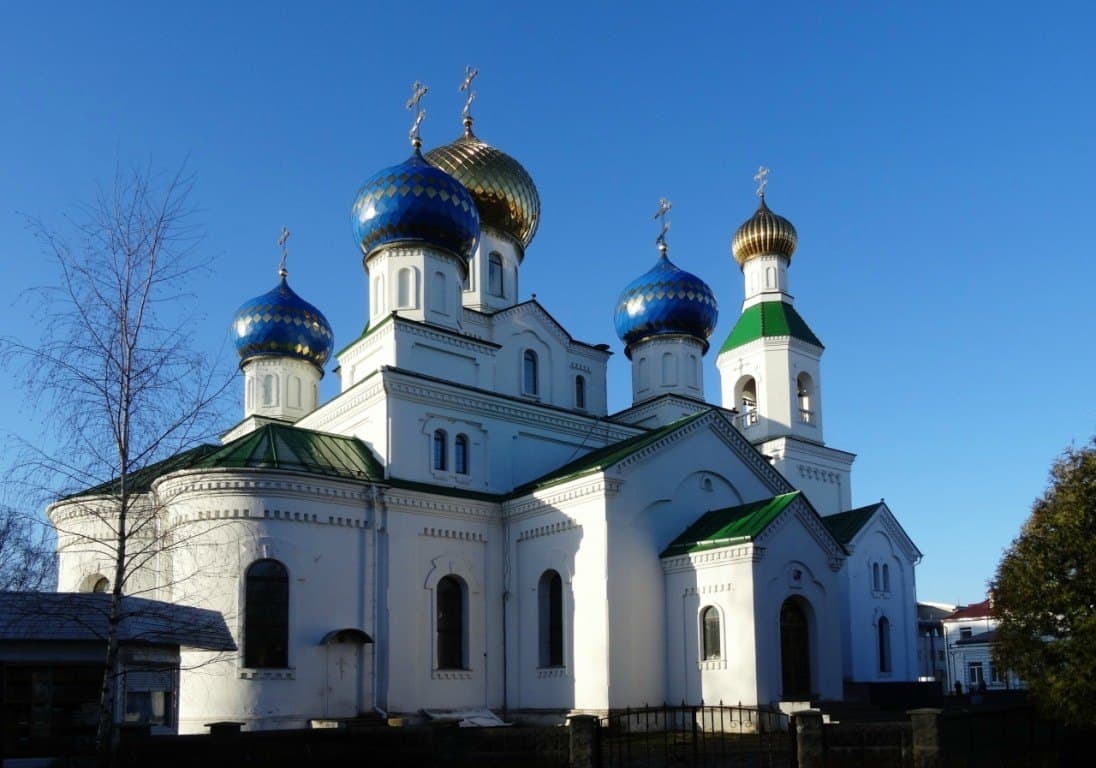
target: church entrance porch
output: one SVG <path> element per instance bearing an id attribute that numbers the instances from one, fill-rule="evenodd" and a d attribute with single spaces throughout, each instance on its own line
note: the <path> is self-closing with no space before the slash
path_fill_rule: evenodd
<path id="1" fill-rule="evenodd" d="M 780 638 L 781 652 L 782 688 L 784 700 L 794 699 L 807 700 L 811 694 L 810 643 L 808 620 L 801 600 L 792 596 L 783 603 L 780 614 Z"/>

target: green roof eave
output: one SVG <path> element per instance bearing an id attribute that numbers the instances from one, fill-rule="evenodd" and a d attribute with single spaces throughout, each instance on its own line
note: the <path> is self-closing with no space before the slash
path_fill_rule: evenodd
<path id="1" fill-rule="evenodd" d="M 788 337 L 795 338 L 821 348 L 825 347 L 791 304 L 781 301 L 767 301 L 750 306 L 743 311 L 721 348 L 720 352 L 728 351 L 765 337 Z"/>
<path id="2" fill-rule="evenodd" d="M 707 512 L 691 525 L 661 553 L 661 558 L 672 557 L 753 541 L 801 494 L 798 490 L 788 493 L 746 504 Z"/>
<path id="3" fill-rule="evenodd" d="M 870 505 L 822 517 L 822 521 L 833 536 L 843 545 L 848 544 L 881 506 L 881 501 Z"/>
<path id="4" fill-rule="evenodd" d="M 360 335 L 351 341 L 335 353 L 334 356 L 336 359 L 353 346 L 359 342 L 366 338 L 392 320 L 396 317 L 394 312 L 387 315 L 374 325 L 366 327 Z"/>
<path id="5" fill-rule="evenodd" d="M 168 473 L 192 467 L 221 448 L 215 444 L 201 444 L 144 467 L 130 471 L 127 476 L 127 485 L 130 493 L 147 493 L 156 479 Z M 119 478 L 115 478 L 87 489 L 64 496 L 60 501 L 91 497 L 115 497 L 121 492 Z"/>

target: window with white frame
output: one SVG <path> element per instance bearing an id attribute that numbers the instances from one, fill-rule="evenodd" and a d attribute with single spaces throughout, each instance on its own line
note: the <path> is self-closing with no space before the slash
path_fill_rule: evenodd
<path id="1" fill-rule="evenodd" d="M 466 475 L 469 474 L 469 438 L 464 434 L 458 434 L 455 439 L 454 444 L 454 471 L 458 474 Z"/>
<path id="2" fill-rule="evenodd" d="M 466 600 L 464 582 L 454 575 L 447 575 L 439 581 L 436 590 L 436 635 L 437 669 L 464 669 L 466 664 L 465 607 Z"/>
<path id="3" fill-rule="evenodd" d="M 563 584 L 560 574 L 554 570 L 547 570 L 542 575 L 538 583 L 539 639 L 539 659 L 541 667 L 556 667 L 563 666 Z"/>
<path id="4" fill-rule="evenodd" d="M 700 622 L 702 643 L 701 648 L 702 660 L 708 661 L 721 660 L 720 619 L 718 609 L 714 606 L 705 606 L 700 613 Z"/>
<path id="5" fill-rule="evenodd" d="M 533 350 L 525 350 L 523 354 L 523 376 L 522 381 L 523 393 L 527 395 L 539 395 L 539 383 L 538 358 L 536 354 Z"/>
<path id="6" fill-rule="evenodd" d="M 448 469 L 447 452 L 447 433 L 443 429 L 438 429 L 433 432 L 432 447 L 432 461 L 433 469 L 437 471 L 445 471 Z"/>

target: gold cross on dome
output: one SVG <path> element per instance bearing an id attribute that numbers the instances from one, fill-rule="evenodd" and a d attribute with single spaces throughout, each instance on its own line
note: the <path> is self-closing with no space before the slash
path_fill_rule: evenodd
<path id="1" fill-rule="evenodd" d="M 655 213 L 653 218 L 657 220 L 661 219 L 661 226 L 659 235 L 656 239 L 656 243 L 660 251 L 665 253 L 668 247 L 666 243 L 666 235 L 670 228 L 670 223 L 668 217 L 668 213 L 672 207 L 672 203 L 665 198 L 660 198 L 658 208 Z"/>
<path id="2" fill-rule="evenodd" d="M 288 255 L 288 248 L 287 244 L 291 234 L 287 227 L 283 226 L 279 237 L 277 243 L 281 249 L 281 260 L 279 266 L 279 274 L 284 277 L 288 274 L 286 266 Z"/>
<path id="3" fill-rule="evenodd" d="M 466 120 L 471 118 L 470 111 L 472 103 L 476 96 L 476 92 L 471 90 L 472 81 L 479 75 L 478 69 L 473 68 L 471 65 L 467 65 L 464 79 L 458 89 L 458 92 L 469 92 L 465 104 L 462 110 L 462 117 Z"/>
<path id="4" fill-rule="evenodd" d="M 412 86 L 413 92 L 406 105 L 407 110 L 416 110 L 416 115 L 413 124 L 409 133 L 409 137 L 413 146 L 417 148 L 421 145 L 421 139 L 419 135 L 420 126 L 425 116 L 426 112 L 420 103 L 423 97 L 428 92 L 428 87 L 424 85 L 419 81 L 415 81 Z"/>
<path id="5" fill-rule="evenodd" d="M 758 187 L 756 191 L 757 196 L 763 198 L 765 188 L 768 182 L 767 176 L 771 173 L 770 169 L 764 166 L 760 166 L 753 178 L 758 183 Z"/>

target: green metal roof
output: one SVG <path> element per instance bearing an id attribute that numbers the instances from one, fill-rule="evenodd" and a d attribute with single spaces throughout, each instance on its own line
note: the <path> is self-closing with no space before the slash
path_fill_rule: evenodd
<path id="1" fill-rule="evenodd" d="M 662 552 L 661 557 L 669 557 L 724 547 L 733 544 L 751 541 L 762 533 L 768 525 L 800 495 L 799 490 L 759 501 L 724 509 L 709 511 L 690 526 Z"/>
<path id="2" fill-rule="evenodd" d="M 314 431 L 291 426 L 271 423 L 232 441 L 216 452 L 193 464 L 193 468 L 264 468 L 296 471 L 352 479 L 378 480 L 383 478 L 383 469 L 368 447 L 358 438 Z"/>
<path id="3" fill-rule="evenodd" d="M 752 305 L 743 311 L 721 348 L 721 352 L 730 350 L 764 337 L 774 337 L 789 336 L 823 348 L 822 342 L 818 339 L 792 305 L 781 301 L 768 301 Z"/>
<path id="4" fill-rule="evenodd" d="M 844 545 L 851 541 L 878 509 L 881 503 L 877 503 L 843 512 L 823 517 L 822 521 L 834 537 Z"/>
<path id="5" fill-rule="evenodd" d="M 519 496 L 540 488 L 556 484 L 587 474 L 604 470 L 669 434 L 715 409 L 709 409 L 683 418 L 664 426 L 593 451 L 515 490 L 512 495 Z"/>
<path id="6" fill-rule="evenodd" d="M 127 482 L 130 493 L 145 493 L 149 491 L 154 481 L 165 474 L 192 466 L 202 459 L 220 450 L 221 446 L 214 444 L 203 444 L 184 451 L 160 461 L 132 471 L 128 475 Z M 65 497 L 67 499 L 82 497 L 117 495 L 120 491 L 119 479 L 115 478 L 111 480 Z"/>

